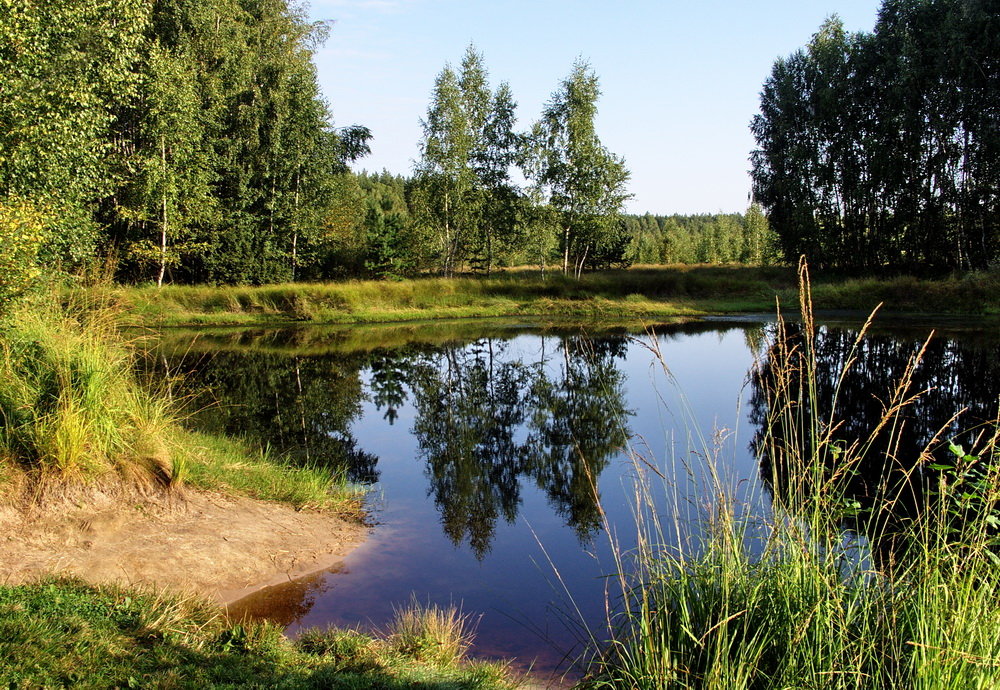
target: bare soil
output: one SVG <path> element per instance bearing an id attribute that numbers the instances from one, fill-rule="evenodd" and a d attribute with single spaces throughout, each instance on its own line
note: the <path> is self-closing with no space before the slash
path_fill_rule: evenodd
<path id="1" fill-rule="evenodd" d="M 179 593 L 200 595 L 225 605 L 261 588 L 337 566 L 344 556 L 365 539 L 368 529 L 364 524 L 327 513 L 295 510 L 289 506 L 208 492 L 184 491 L 126 498 L 94 490 L 85 497 L 64 497 L 25 507 L 0 506 L 0 583 L 16 584 L 52 574 L 75 576 L 90 582 L 151 586 Z"/>

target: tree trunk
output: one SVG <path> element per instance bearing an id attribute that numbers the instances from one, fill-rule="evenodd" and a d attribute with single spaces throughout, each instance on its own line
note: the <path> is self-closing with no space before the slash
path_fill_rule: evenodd
<path id="1" fill-rule="evenodd" d="M 564 229 L 564 256 L 563 271 L 564 275 L 569 275 L 569 249 L 570 229 L 568 225 Z"/>
<path id="2" fill-rule="evenodd" d="M 161 216 L 160 251 L 160 264 L 157 282 L 157 287 L 162 287 L 164 281 L 167 259 L 168 214 L 166 183 L 166 151 L 165 138 L 161 136 L 161 160 L 163 176 L 161 191 Z"/>
<path id="3" fill-rule="evenodd" d="M 589 252 L 590 245 L 588 244 L 585 248 L 583 254 L 579 260 L 576 264 L 575 276 L 578 280 L 581 276 L 587 256 Z"/>

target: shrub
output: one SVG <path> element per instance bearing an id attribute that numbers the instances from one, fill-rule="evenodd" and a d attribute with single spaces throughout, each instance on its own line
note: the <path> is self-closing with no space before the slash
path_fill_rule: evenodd
<path id="1" fill-rule="evenodd" d="M 16 200 L 0 200 L 0 313 L 8 311 L 14 301 L 32 288 L 41 276 L 41 272 L 38 262 L 38 254 L 46 234 L 46 221 L 44 215 L 28 202 Z"/>

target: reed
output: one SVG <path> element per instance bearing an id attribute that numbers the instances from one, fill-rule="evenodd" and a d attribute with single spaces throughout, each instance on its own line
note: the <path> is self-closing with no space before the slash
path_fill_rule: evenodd
<path id="1" fill-rule="evenodd" d="M 638 460 L 635 508 L 639 547 L 632 553 L 618 552 L 620 600 L 612 603 L 611 639 L 599 647 L 583 686 L 594 688 L 983 688 L 1000 686 L 1000 576 L 997 533 L 1000 484 L 995 427 L 981 434 L 977 448 L 968 452 L 940 437 L 931 440 L 919 458 L 895 458 L 907 411 L 926 391 L 912 391 L 910 377 L 920 354 L 884 401 L 884 414 L 864 438 L 843 439 L 841 419 L 850 412 L 837 400 L 818 399 L 811 290 L 804 264 L 801 268 L 801 329 L 780 325 L 766 376 L 769 414 L 756 445 L 770 497 L 768 514 L 753 519 L 736 502 L 722 477 L 724 460 L 713 448 L 698 449 L 710 481 L 699 504 L 706 505 L 697 527 L 661 517 L 660 477 L 654 465 Z M 874 462 L 888 467 L 882 485 L 861 503 L 851 483 L 860 466 Z M 857 363 L 867 324 L 841 372 L 841 378 Z"/>

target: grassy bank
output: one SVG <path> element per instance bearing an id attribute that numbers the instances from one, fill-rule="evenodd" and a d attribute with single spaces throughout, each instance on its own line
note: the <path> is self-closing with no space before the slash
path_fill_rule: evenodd
<path id="1" fill-rule="evenodd" d="M 463 658 L 469 635 L 468 623 L 453 610 L 413 607 L 400 611 L 388 632 L 376 638 L 349 631 L 310 631 L 293 643 L 282 635 L 280 628 L 262 623 L 230 623 L 219 616 L 217 609 L 197 601 L 110 587 L 95 587 L 69 580 L 55 580 L 19 587 L 0 586 L 0 683 L 7 687 L 147 688 L 154 687 L 215 688 L 225 687 L 294 688 L 382 688 L 497 689 L 514 687 L 504 667 L 494 664 L 468 662 Z"/>
<path id="2" fill-rule="evenodd" d="M 841 420 L 851 413 L 849 401 L 819 399 L 811 309 L 806 286 L 801 330 L 780 330 L 758 375 L 766 382 L 768 410 L 762 433 L 755 442 L 772 505 L 771 514 L 753 520 L 725 489 L 723 459 L 710 447 L 696 450 L 707 476 L 714 478 L 706 489 L 701 537 L 676 543 L 689 527 L 664 516 L 656 495 L 669 489 L 650 467 L 639 462 L 635 504 L 640 546 L 635 554 L 620 554 L 621 614 L 612 621 L 615 634 L 591 665 L 590 688 L 991 688 L 1000 686 L 1000 533 L 1000 455 L 997 423 L 984 428 L 974 449 L 955 446 L 942 434 L 928 441 L 919 457 L 895 457 L 907 415 L 929 391 L 913 391 L 909 380 L 920 354 L 884 401 L 884 415 L 862 438 L 843 438 Z M 857 477 L 880 467 L 882 481 L 859 492 Z M 844 362 L 841 381 L 864 351 L 864 329 L 851 356 Z"/>
<path id="3" fill-rule="evenodd" d="M 133 504 L 145 495 L 188 487 L 358 516 L 359 496 L 338 474 L 322 467 L 297 467 L 279 456 L 241 440 L 185 431 L 168 385 L 151 386 L 136 376 L 139 349 L 122 336 L 117 313 L 91 305 L 59 308 L 50 300 L 21 305 L 4 316 L 0 328 L 0 501 L 16 505 L 27 501 L 45 510 L 47 493 L 60 497 L 71 486 L 75 500 L 87 500 L 87 486 Z M 85 687 L 485 688 L 513 687 L 504 666 L 466 661 L 470 632 L 467 620 L 454 611 L 412 605 L 400 611 L 392 628 L 379 638 L 348 631 L 310 631 L 292 643 L 273 625 L 224 621 L 215 605 L 146 591 L 94 586 L 71 580 L 52 580 L 22 586 L 0 586 L 0 683 L 6 687 Z"/>
<path id="4" fill-rule="evenodd" d="M 244 287 L 185 286 L 114 288 L 111 295 L 137 324 L 156 326 L 199 325 L 260 325 L 303 321 L 331 324 L 353 324 L 449 318 L 508 317 L 540 319 L 567 318 L 595 320 L 647 320 L 711 313 L 773 310 L 776 296 L 787 304 L 795 303 L 797 286 L 793 269 L 726 266 L 681 266 L 598 272 L 574 279 L 556 273 L 542 277 L 535 272 L 517 271 L 486 278 L 426 278 L 398 282 L 372 281 Z M 814 285 L 815 306 L 820 309 L 847 309 L 868 311 L 882 301 L 890 311 L 925 313 L 1000 314 L 1000 274 L 994 273 L 929 280 L 906 277 L 878 279 L 843 279 L 833 276 L 819 278 Z"/>
<path id="5" fill-rule="evenodd" d="M 292 504 L 357 513 L 357 495 L 340 476 L 325 468 L 293 468 L 281 458 L 236 439 L 219 438 L 185 431 L 180 424 L 180 401 L 173 400 L 166 385 L 157 387 L 138 381 L 136 369 L 137 348 L 121 334 L 118 313 L 86 306 L 58 308 L 49 300 L 24 305 L 3 317 L 0 346 L 0 496 L 12 501 L 69 483 L 115 487 L 128 492 L 166 490 L 185 485 Z"/>

